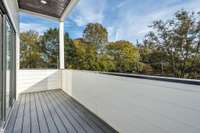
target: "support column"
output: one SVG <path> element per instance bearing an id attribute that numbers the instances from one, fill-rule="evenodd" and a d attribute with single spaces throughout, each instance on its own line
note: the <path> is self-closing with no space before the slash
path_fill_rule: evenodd
<path id="1" fill-rule="evenodd" d="M 59 29 L 59 63 L 60 61 L 59 69 L 65 69 L 64 56 L 64 21 L 60 21 L 59 26 L 60 24 Z"/>

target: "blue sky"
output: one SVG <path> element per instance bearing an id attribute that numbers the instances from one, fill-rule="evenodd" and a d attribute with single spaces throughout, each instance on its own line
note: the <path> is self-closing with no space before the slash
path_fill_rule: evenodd
<path id="1" fill-rule="evenodd" d="M 100 23 L 108 29 L 109 35 L 109 41 L 123 40 L 127 40 L 133 42 L 137 40 L 141 41 L 146 33 L 147 33 L 151 30 L 148 26 L 152 23 L 153 20 L 157 20 L 161 19 L 165 20 L 171 18 L 174 13 L 178 10 L 183 9 L 190 11 L 200 11 L 200 0 L 81 0 L 78 4 L 73 10 L 70 15 L 66 18 L 65 23 L 65 31 L 69 33 L 72 38 L 76 38 L 81 37 L 86 24 L 92 22 L 92 23 L 96 22 Z M 20 16 L 20 31 L 35 30 L 41 34 L 51 27 L 58 27 L 58 23 L 51 21 L 31 16 L 27 14 L 22 13 Z"/>

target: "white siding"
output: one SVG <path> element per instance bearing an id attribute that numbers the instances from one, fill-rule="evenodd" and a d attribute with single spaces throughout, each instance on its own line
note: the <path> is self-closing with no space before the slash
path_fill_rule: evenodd
<path id="1" fill-rule="evenodd" d="M 65 70 L 63 73 L 63 85 L 64 90 L 76 99 L 85 106 L 95 113 L 104 120 L 116 129 L 121 133 L 200 133 L 200 86 L 182 84 L 150 80 L 132 78 L 120 77 L 106 75 L 90 72 L 77 71 L 73 71 Z"/>
<path id="2" fill-rule="evenodd" d="M 57 89 L 61 88 L 61 83 L 60 74 L 59 70 L 18 70 L 17 77 L 17 94 L 25 92 L 41 91 L 44 90 Z"/>

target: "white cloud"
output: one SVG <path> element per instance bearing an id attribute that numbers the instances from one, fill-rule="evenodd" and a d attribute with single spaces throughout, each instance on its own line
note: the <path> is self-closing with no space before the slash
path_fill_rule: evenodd
<path id="1" fill-rule="evenodd" d="M 48 27 L 47 27 L 44 25 L 39 24 L 35 23 L 20 23 L 20 32 L 24 32 L 28 31 L 33 30 L 37 32 L 41 35 L 50 28 Z"/>
<path id="2" fill-rule="evenodd" d="M 78 26 L 83 26 L 87 24 L 88 23 L 92 22 L 96 22 L 103 23 L 104 17 L 104 10 L 106 6 L 106 0 L 81 0 L 77 6 L 74 12 L 74 16 L 73 14 L 72 19 L 76 24 Z"/>
<path id="3" fill-rule="evenodd" d="M 171 4 L 177 1 L 178 0 L 172 0 L 171 3 L 167 2 L 168 3 L 163 3 L 160 8 L 157 9 L 142 15 L 139 15 L 134 12 L 135 11 L 130 8 L 125 7 L 127 6 L 123 6 L 119 11 L 119 17 L 116 21 L 116 22 L 111 24 L 108 29 L 112 29 L 112 31 L 110 35 L 110 39 L 113 41 L 119 40 L 123 40 L 125 39 L 134 42 L 138 39 L 141 41 L 146 33 L 151 30 L 148 26 L 155 20 L 159 20 L 160 19 L 165 20 L 173 16 L 173 15 L 176 11 L 184 8 L 190 11 L 199 11 L 200 9 L 199 10 L 200 1 L 198 0 L 192 0 L 181 4 Z M 170 3 L 171 5 L 170 7 L 167 7 Z M 145 6 L 144 9 L 145 11 Z"/>
<path id="4" fill-rule="evenodd" d="M 126 5 L 129 1 L 130 0 L 125 0 L 123 1 L 116 6 L 116 8 L 120 8 Z"/>
<path id="5" fill-rule="evenodd" d="M 93 23 L 97 22 L 103 24 L 107 29 L 109 33 L 109 41 L 124 40 L 128 40 L 134 42 L 138 39 L 141 41 L 145 35 L 151 30 L 148 26 L 151 25 L 154 20 L 158 20 L 160 19 L 164 20 L 168 19 L 173 16 L 176 11 L 183 8 L 188 10 L 199 11 L 200 0 L 189 0 L 185 1 L 181 0 L 158 0 L 156 3 L 155 0 L 145 0 L 143 2 L 136 0 L 125 0 L 121 1 L 111 0 L 81 0 L 77 6 L 70 17 L 70 20 L 72 20 L 78 28 L 83 29 L 85 25 L 89 23 Z M 80 34 L 75 34 L 81 36 L 81 32 Z"/>

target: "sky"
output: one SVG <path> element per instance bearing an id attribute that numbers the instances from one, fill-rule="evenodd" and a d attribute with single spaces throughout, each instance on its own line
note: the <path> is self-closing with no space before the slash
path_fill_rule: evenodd
<path id="1" fill-rule="evenodd" d="M 159 19 L 166 20 L 172 18 L 174 13 L 178 10 L 183 9 L 190 11 L 196 11 L 194 12 L 200 11 L 200 0 L 80 0 L 76 7 L 72 11 L 65 21 L 65 32 L 69 33 L 71 38 L 77 38 L 82 37 L 82 33 L 85 27 L 89 23 L 100 23 L 107 28 L 109 35 L 109 41 L 126 40 L 135 43 L 137 40 L 142 41 L 144 37 L 151 29 L 148 25 L 151 25 L 154 20 L 161 20 Z M 47 20 L 32 16 L 27 14 L 21 13 L 20 16 L 20 31 L 22 32 L 30 30 L 34 30 L 40 34 L 43 34 L 47 29 L 52 28 L 58 28 L 58 23 L 56 22 Z"/>

